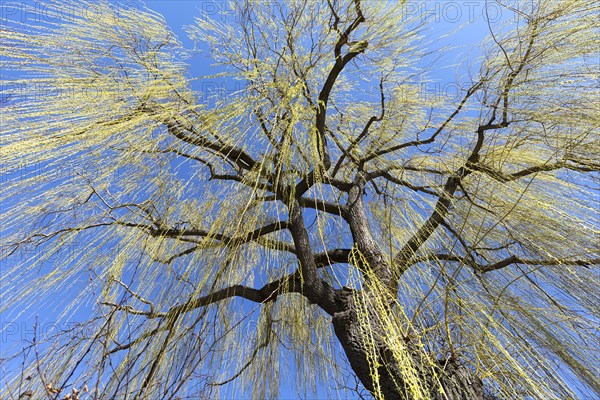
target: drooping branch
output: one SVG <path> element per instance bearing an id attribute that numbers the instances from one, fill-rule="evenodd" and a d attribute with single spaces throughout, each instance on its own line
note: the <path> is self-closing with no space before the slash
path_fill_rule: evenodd
<path id="1" fill-rule="evenodd" d="M 271 184 L 263 182 L 259 180 L 248 180 L 241 171 L 236 171 L 236 174 L 222 173 L 217 172 L 217 168 L 214 163 L 207 160 L 197 155 L 190 154 L 175 148 L 165 148 L 167 149 L 149 150 L 138 149 L 137 151 L 148 153 L 176 154 L 178 156 L 191 160 L 196 161 L 207 167 L 210 175 L 209 175 L 208 180 L 234 181 L 242 184 L 252 189 L 261 189 L 273 193 L 276 191 Z M 227 160 L 229 166 L 235 169 L 235 164 L 231 164 L 231 160 Z M 216 153 L 213 151 L 211 152 L 222 158 L 222 155 Z"/>
<path id="2" fill-rule="evenodd" d="M 36 240 L 47 241 L 65 233 L 74 233 L 99 228 L 114 226 L 119 226 L 140 229 L 146 232 L 153 237 L 159 237 L 176 239 L 191 243 L 197 244 L 160 262 L 170 263 L 177 258 L 190 254 L 202 247 L 200 242 L 195 238 L 207 238 L 216 240 L 227 246 L 238 246 L 258 239 L 271 233 L 287 229 L 289 225 L 289 221 L 278 221 L 261 226 L 253 230 L 237 236 L 231 236 L 203 229 L 190 228 L 186 229 L 169 227 L 165 226 L 161 221 L 155 219 L 152 225 L 141 223 L 114 220 L 107 222 L 92 223 L 84 226 L 63 228 L 47 233 L 35 233 L 20 241 L 13 244 L 15 248 L 14 252 L 20 246 L 29 243 L 35 243 Z"/>
<path id="3" fill-rule="evenodd" d="M 153 227 L 145 225 L 135 224 L 128 224 L 125 226 L 132 226 L 147 229 L 150 235 L 157 237 L 177 238 L 193 236 L 194 237 L 209 237 L 220 241 L 229 246 L 233 246 L 243 244 L 256 239 L 267 234 L 282 230 L 287 229 L 290 224 L 286 221 L 278 221 L 270 223 L 238 236 L 230 236 L 219 233 L 212 232 L 202 229 L 182 229 L 166 227 Z"/>
<path id="4" fill-rule="evenodd" d="M 557 266 L 561 265 L 570 266 L 580 266 L 589 267 L 593 265 L 600 265 L 600 259 L 591 259 L 587 260 L 583 259 L 570 260 L 552 259 L 542 260 L 526 259 L 513 255 L 493 264 L 489 264 L 484 266 L 480 266 L 480 272 L 484 273 L 501 269 L 513 264 L 535 265 L 540 266 Z"/>
<path id="5" fill-rule="evenodd" d="M 150 319 L 162 318 L 167 320 L 173 318 L 178 315 L 228 299 L 238 297 L 257 303 L 263 303 L 275 301 L 278 295 L 284 293 L 302 293 L 302 284 L 300 279 L 300 275 L 297 270 L 296 272 L 266 284 L 262 287 L 258 289 L 242 285 L 234 285 L 214 291 L 209 294 L 195 298 L 183 303 L 174 306 L 165 311 L 157 312 L 152 309 L 148 311 L 139 310 L 127 305 L 123 305 L 106 302 L 102 304 L 115 308 L 114 309 L 135 315 L 143 315 Z"/>
<path id="6" fill-rule="evenodd" d="M 261 289 L 257 289 L 242 285 L 235 285 L 218 290 L 208 295 L 202 296 L 185 303 L 177 305 L 169 309 L 163 316 L 172 316 L 186 312 L 234 297 L 239 297 L 257 303 L 264 303 L 276 300 L 277 296 L 282 293 L 293 293 L 291 292 L 301 293 L 302 289 L 298 272 L 265 284 Z"/>
<path id="7" fill-rule="evenodd" d="M 517 77 L 523 70 L 529 61 L 530 55 L 531 57 L 534 43 L 538 35 L 539 20 L 534 18 L 531 22 L 531 31 L 526 50 L 517 67 L 514 68 L 509 65 L 511 71 L 508 76 L 507 80 L 500 97 L 503 103 L 502 112 L 502 123 L 507 124 L 508 122 L 509 94 Z M 495 117 L 496 108 L 494 108 L 494 115 Z"/>
<path id="8" fill-rule="evenodd" d="M 314 261 L 317 268 L 320 268 L 341 263 L 349 263 L 350 261 L 349 256 L 352 249 L 334 249 L 314 254 Z M 254 241 L 265 249 L 267 249 L 289 253 L 296 255 L 296 250 L 293 244 L 261 236 Z M 177 259 L 193 253 L 204 248 L 202 245 L 196 244 L 175 254 L 164 260 L 155 260 L 165 264 L 169 264 Z"/>

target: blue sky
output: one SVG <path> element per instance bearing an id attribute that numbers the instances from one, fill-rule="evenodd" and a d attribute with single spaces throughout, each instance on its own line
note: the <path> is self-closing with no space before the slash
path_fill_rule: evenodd
<path id="1" fill-rule="evenodd" d="M 440 57 L 438 65 L 454 65 L 473 55 L 471 47 L 479 43 L 485 36 L 487 28 L 482 18 L 484 11 L 484 1 L 408 1 L 406 8 L 407 14 L 432 22 L 432 37 L 439 37 L 442 33 L 458 32 L 447 39 L 438 41 L 432 44 L 439 49 L 448 46 L 459 46 L 455 51 L 436 55 Z M 69 328 L 69 323 L 56 324 L 54 316 L 60 314 L 60 307 L 52 309 L 31 310 L 15 321 L 12 315 L 0 315 L 1 332 L 0 351 L 4 355 L 32 340 L 34 326 L 37 322 L 38 331 L 43 334 L 50 333 Z M 179 38 L 186 48 L 192 48 L 194 44 L 184 31 L 183 26 L 194 24 L 194 18 L 204 13 L 215 15 L 228 7 L 226 1 L 160 0 L 147 0 L 147 7 L 162 14 L 173 31 Z M 30 23 L 44 23 L 44 5 L 40 2 L 30 1 L 0 2 L 0 20 Z M 458 87 L 454 80 L 455 72 L 452 68 L 433 70 L 431 75 L 439 77 L 439 84 L 429 82 L 424 89 L 426 95 L 436 95 L 440 93 L 460 95 Z M 214 90 L 235 91 L 240 89 L 239 85 L 225 80 L 201 79 L 193 82 L 194 89 L 200 92 L 210 92 Z M 211 74 L 210 60 L 203 55 L 196 55 L 187 60 L 190 65 L 190 76 L 195 77 Z M 304 395 L 298 394 L 293 383 L 294 371 L 286 371 L 288 378 L 282 381 L 281 399 L 294 399 Z M 326 387 L 321 387 L 315 398 L 329 398 L 329 392 Z M 21 174 L 40 173 L 35 167 L 25 166 Z M 25 11 L 24 5 L 28 6 L 35 11 Z M 0 268 L 8 266 L 4 260 L 0 264 Z M 0 206 L 5 207 L 11 206 L 5 202 Z M 494 18 L 500 19 L 503 15 L 499 14 Z M 28 257 L 32 254 L 25 254 L 21 257 Z M 2 179 L 12 179 L 4 175 Z M 81 310 L 74 317 L 79 317 Z M 133 2 L 123 1 L 129 5 Z M 69 10 L 64 10 L 67 16 Z M 0 370 L 0 379 L 3 374 Z M 4 71 L 3 76 L 8 76 Z"/>
<path id="2" fill-rule="evenodd" d="M 426 84 L 423 95 L 459 95 L 460 85 L 455 81 L 457 65 L 476 58 L 480 54 L 477 46 L 487 35 L 487 26 L 483 18 L 485 14 L 485 1 L 408 1 L 406 8 L 408 14 L 431 22 L 431 37 L 437 37 L 454 32 L 450 37 L 433 42 L 432 46 L 441 49 L 451 46 L 455 48 L 450 52 L 438 52 L 435 56 L 440 58 L 430 74 L 434 81 Z M 213 15 L 227 6 L 225 1 L 159 0 L 149 0 L 145 2 L 149 8 L 162 14 L 173 31 L 187 48 L 192 48 L 193 43 L 182 29 L 185 25 L 193 24 L 194 18 L 203 12 Z M 5 349 L 14 345 L 20 346 L 22 339 L 31 340 L 35 314 L 12 323 L 2 325 L 0 345 L 4 354 Z M 241 89 L 230 81 L 210 79 L 194 81 L 194 90 L 205 92 L 216 90 L 234 91 Z M 191 77 L 211 74 L 210 60 L 200 54 L 189 59 Z M 299 396 L 293 383 L 294 370 L 286 371 L 289 379 L 284 379 L 280 399 L 295 399 Z M 6 7 L 6 3 L 1 3 L 2 19 L 19 18 L 31 18 L 31 16 L 18 14 L 18 9 Z M 494 21 L 513 17 L 491 4 L 489 17 Z M 46 321 L 52 321 L 52 315 L 58 310 L 39 310 L 45 317 Z M 328 398 L 327 387 L 322 387 L 314 398 Z M 49 331 L 58 328 L 49 322 L 43 327 Z M 451 67 L 440 68 L 446 64 Z M 29 0 L 29 4 L 37 4 Z M 0 322 L 3 322 L 1 314 Z"/>
<path id="3" fill-rule="evenodd" d="M 439 83 L 429 82 L 423 86 L 424 95 L 447 95 L 461 97 L 460 89 L 465 82 L 456 83 L 457 65 L 477 58 L 481 54 L 479 46 L 488 33 L 488 27 L 484 19 L 487 15 L 492 22 L 498 22 L 513 16 L 493 2 L 464 0 L 454 1 L 420 0 L 408 0 L 405 8 L 407 17 L 428 22 L 432 50 L 453 47 L 451 52 L 436 52 L 432 58 L 439 58 L 432 70 L 430 78 L 438 79 Z M 220 18 L 219 12 L 229 10 L 227 1 L 161 0 L 149 0 L 145 2 L 149 8 L 162 14 L 170 27 L 186 48 L 193 48 L 194 44 L 183 30 L 184 26 L 194 24 L 194 18 L 204 14 Z M 225 80 L 204 79 L 194 82 L 194 88 L 200 91 L 225 90 L 225 92 L 231 92 L 241 89 L 239 83 L 232 83 Z M 203 55 L 198 54 L 189 59 L 191 75 L 196 77 L 211 73 L 210 60 Z"/>
<path id="4" fill-rule="evenodd" d="M 438 66 L 460 64 L 470 57 L 474 57 L 478 51 L 476 47 L 486 36 L 487 26 L 484 20 L 484 1 L 409 1 L 406 7 L 407 13 L 432 22 L 432 37 L 442 36 L 441 32 L 454 34 L 444 40 L 440 40 L 435 43 L 435 47 L 458 46 L 455 51 L 440 55 Z M 177 0 L 171 1 L 151 0 L 146 2 L 148 7 L 162 14 L 171 28 L 186 47 L 191 48 L 193 43 L 182 29 L 185 25 L 194 24 L 194 18 L 204 13 L 216 16 L 219 11 L 227 10 L 226 1 L 205 1 Z M 459 86 L 455 80 L 455 67 L 433 71 L 433 76 L 438 75 L 439 83 L 429 82 L 423 87 L 425 91 L 424 95 L 446 95 L 462 97 Z M 241 89 L 234 82 L 223 80 L 205 80 L 194 82 L 195 89 L 204 92 L 214 90 L 235 91 Z M 290 399 L 305 398 L 303 394 L 297 392 L 293 381 L 295 372 L 290 369 L 285 380 L 286 372 L 281 371 L 283 379 L 281 388 L 280 399 Z M 201 54 L 188 60 L 192 77 L 211 74 L 210 61 Z M 317 393 L 307 398 L 328 399 L 332 393 L 325 387 L 320 387 Z M 496 16 L 490 15 L 491 20 L 505 18 L 498 8 Z M 353 396 L 353 392 L 341 392 L 341 398 L 349 398 Z M 352 386 L 353 382 L 347 382 L 348 386 Z M 332 388 L 336 384 L 332 382 Z"/>

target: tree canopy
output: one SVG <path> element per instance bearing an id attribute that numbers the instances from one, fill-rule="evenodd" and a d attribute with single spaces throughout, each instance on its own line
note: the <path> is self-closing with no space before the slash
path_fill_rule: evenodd
<path id="1" fill-rule="evenodd" d="M 72 324 L 48 337 L 35 336 L 14 359 L 2 354 L 4 367 L 11 366 L 3 391 L 5 398 L 79 396 L 84 387 L 89 398 L 278 397 L 280 376 L 292 370 L 301 392 L 333 384 L 332 398 L 356 379 L 356 394 L 380 399 L 573 398 L 584 392 L 600 394 L 598 328 L 598 187 L 600 167 L 598 61 L 599 4 L 592 0 L 575 0 L 493 3 L 515 16 L 492 23 L 475 59 L 446 68 L 462 89 L 458 97 L 424 96 L 418 83 L 430 80 L 436 38 L 427 21 L 407 14 L 406 2 L 343 0 L 266 2 L 245 0 L 230 3 L 223 15 L 200 15 L 187 31 L 198 47 L 185 49 L 161 16 L 140 4 L 124 8 L 111 3 L 63 0 L 46 4 L 47 19 L 37 24 L 15 20 L 1 28 L 0 45 L 3 91 L 0 156 L 4 179 L 0 190 L 3 255 L 0 311 L 11 318 L 37 315 Z M 213 78 L 242 82 L 241 90 L 209 98 L 194 89 L 188 61 L 199 53 L 210 57 Z M 64 8 L 87 10 L 64 18 Z"/>

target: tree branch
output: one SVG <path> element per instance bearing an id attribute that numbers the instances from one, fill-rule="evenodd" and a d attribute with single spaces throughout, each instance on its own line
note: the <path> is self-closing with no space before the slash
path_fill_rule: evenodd
<path id="1" fill-rule="evenodd" d="M 486 174 L 495 180 L 504 183 L 512 181 L 534 174 L 541 172 L 547 172 L 557 170 L 563 168 L 575 171 L 584 172 L 596 172 L 600 171 L 600 166 L 593 163 L 580 163 L 580 165 L 573 165 L 568 163 L 567 161 L 577 161 L 571 160 L 565 160 L 552 163 L 548 163 L 540 165 L 531 166 L 517 172 L 507 174 L 493 169 L 479 163 L 474 165 L 473 169 Z"/>
<path id="2" fill-rule="evenodd" d="M 411 262 L 413 264 L 436 260 L 463 263 L 473 268 L 475 272 L 481 273 L 485 273 L 502 269 L 514 264 L 542 266 L 558 266 L 562 265 L 569 266 L 579 266 L 588 267 L 595 265 L 600 265 L 600 259 L 577 259 L 573 260 L 565 259 L 551 259 L 541 260 L 520 258 L 520 257 L 513 255 L 492 264 L 483 265 L 461 256 L 449 254 L 432 254 L 414 258 Z"/>
<path id="3" fill-rule="evenodd" d="M 348 263 L 351 249 L 335 249 L 320 253 L 314 255 L 314 259 L 316 264 L 318 268 L 340 263 Z"/>
<path id="4" fill-rule="evenodd" d="M 365 163 L 381 156 L 387 154 L 409 147 L 418 146 L 433 143 L 437 137 L 445 128 L 460 112 L 467 101 L 483 84 L 483 79 L 467 90 L 467 92 L 455 110 L 429 138 L 421 140 L 418 139 L 413 141 L 403 143 L 376 151 L 364 157 L 360 161 L 361 166 Z"/>
<path id="5" fill-rule="evenodd" d="M 448 213 L 454 194 L 460 184 L 461 180 L 473 171 L 473 165 L 478 162 L 480 151 L 483 145 L 486 131 L 490 130 L 503 128 L 508 125 L 503 123 L 497 124 L 489 124 L 479 126 L 477 130 L 477 140 L 475 145 L 464 165 L 457 170 L 455 174 L 447 179 L 440 197 L 437 202 L 432 213 L 411 238 L 406 243 L 393 259 L 394 264 L 396 265 L 397 273 L 402 274 L 408 266 L 409 261 L 443 221 Z"/>
<path id="6" fill-rule="evenodd" d="M 218 290 L 210 294 L 196 298 L 186 303 L 174 306 L 160 316 L 165 317 L 173 316 L 215 303 L 229 298 L 238 297 L 257 303 L 265 303 L 275 301 L 278 295 L 284 293 L 303 293 L 303 285 L 300 279 L 300 275 L 297 270 L 296 272 L 266 284 L 261 289 L 256 289 L 241 285 L 235 285 Z"/>
<path id="7" fill-rule="evenodd" d="M 369 182 L 377 178 L 381 177 L 395 184 L 406 187 L 414 191 L 418 191 L 432 195 L 439 196 L 437 192 L 433 191 L 430 186 L 416 186 L 405 180 L 393 176 L 387 171 L 385 169 L 366 174 L 365 182 Z"/>
<path id="8" fill-rule="evenodd" d="M 299 200 L 300 205 L 304 208 L 309 208 L 328 213 L 334 215 L 340 216 L 344 218 L 346 217 L 347 210 L 346 206 L 337 203 L 333 203 L 318 199 L 302 197 Z"/>
<path id="9" fill-rule="evenodd" d="M 524 259 L 514 255 L 495 263 L 484 266 L 480 266 L 480 272 L 484 273 L 501 269 L 513 264 L 535 265 L 542 266 L 556 266 L 560 265 L 573 266 L 581 266 L 588 267 L 594 265 L 600 265 L 600 259 L 578 260 L 570 260 L 550 259 L 546 260 Z"/>
<path id="10" fill-rule="evenodd" d="M 343 150 L 343 153 L 338 160 L 335 166 L 331 175 L 335 176 L 342 164 L 346 155 L 350 156 L 350 153 L 356 145 L 360 143 L 367 135 L 371 126 L 375 122 L 382 121 L 385 115 L 385 97 L 383 89 L 383 77 L 379 84 L 380 93 L 381 111 L 379 116 L 372 116 L 368 121 L 364 127 L 362 131 L 350 144 L 347 149 Z"/>
<path id="11" fill-rule="evenodd" d="M 357 17 L 340 36 L 334 48 L 335 62 L 330 71 L 319 93 L 316 117 L 316 131 L 318 142 L 318 149 L 322 164 L 321 174 L 325 173 L 331 166 L 331 161 L 327 147 L 326 128 L 326 121 L 327 107 L 330 95 L 338 77 L 348 63 L 354 58 L 365 51 L 368 45 L 367 41 L 362 41 L 357 43 L 351 47 L 349 52 L 342 56 L 341 51 L 342 47 L 348 43 L 350 35 L 365 19 L 360 7 L 360 0 L 354 0 Z M 320 168 L 313 168 L 296 186 L 295 192 L 298 199 L 316 182 L 316 177 Z"/>
<path id="12" fill-rule="evenodd" d="M 249 170 L 253 168 L 257 164 L 255 160 L 243 150 L 235 146 L 213 142 L 199 134 L 197 132 L 192 125 L 186 126 L 174 118 L 170 118 L 162 122 L 167 128 L 170 133 L 179 139 L 187 143 L 203 148 L 209 149 L 213 151 L 223 158 L 231 161 L 242 169 Z M 186 134 L 186 132 L 190 132 L 193 136 Z"/>

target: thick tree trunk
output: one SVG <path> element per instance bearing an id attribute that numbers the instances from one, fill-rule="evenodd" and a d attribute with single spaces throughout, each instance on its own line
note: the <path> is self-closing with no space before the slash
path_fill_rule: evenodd
<path id="1" fill-rule="evenodd" d="M 332 313 L 334 330 L 344 349 L 352 368 L 367 390 L 375 394 L 379 393 L 387 400 L 409 400 L 420 398 L 435 400 L 479 400 L 484 398 L 482 381 L 467 367 L 455 360 L 435 361 L 433 366 L 423 354 L 417 342 L 404 341 L 405 349 L 401 361 L 394 356 L 399 354 L 398 349 L 389 348 L 386 339 L 386 325 L 377 321 L 382 320 L 375 309 L 363 310 L 369 316 L 361 315 L 355 304 L 355 295 L 373 297 L 367 304 L 393 304 L 396 294 L 398 278 L 403 272 L 401 267 L 396 264 L 396 271 L 387 263 L 372 233 L 363 202 L 364 189 L 366 182 L 363 175 L 357 177 L 348 195 L 348 211 L 345 217 L 349 224 L 354 242 L 354 249 L 361 255 L 353 263 L 365 275 L 365 287 L 361 293 L 346 288 L 336 291 L 336 311 Z M 369 293 L 369 287 L 374 289 L 374 293 Z M 381 296 L 390 298 L 381 300 Z M 416 251 L 411 246 L 411 252 Z"/>
<path id="2" fill-rule="evenodd" d="M 484 398 L 482 381 L 468 368 L 453 360 L 437 361 L 433 369 L 430 365 L 424 366 L 417 346 L 413 343 L 407 342 L 413 365 L 418 375 L 424 398 L 434 400 L 478 400 Z M 344 349 L 352 368 L 367 390 L 375 392 L 375 385 L 371 363 L 367 355 L 369 351 L 365 345 L 364 328 L 350 298 L 346 297 L 344 303 L 348 306 L 346 310 L 335 313 L 332 320 L 335 332 Z M 378 357 L 377 363 L 378 387 L 385 400 L 411 400 L 418 397 L 403 378 L 402 369 L 382 339 L 385 334 L 380 327 L 371 325 L 367 328 L 373 333 L 374 343 Z"/>

